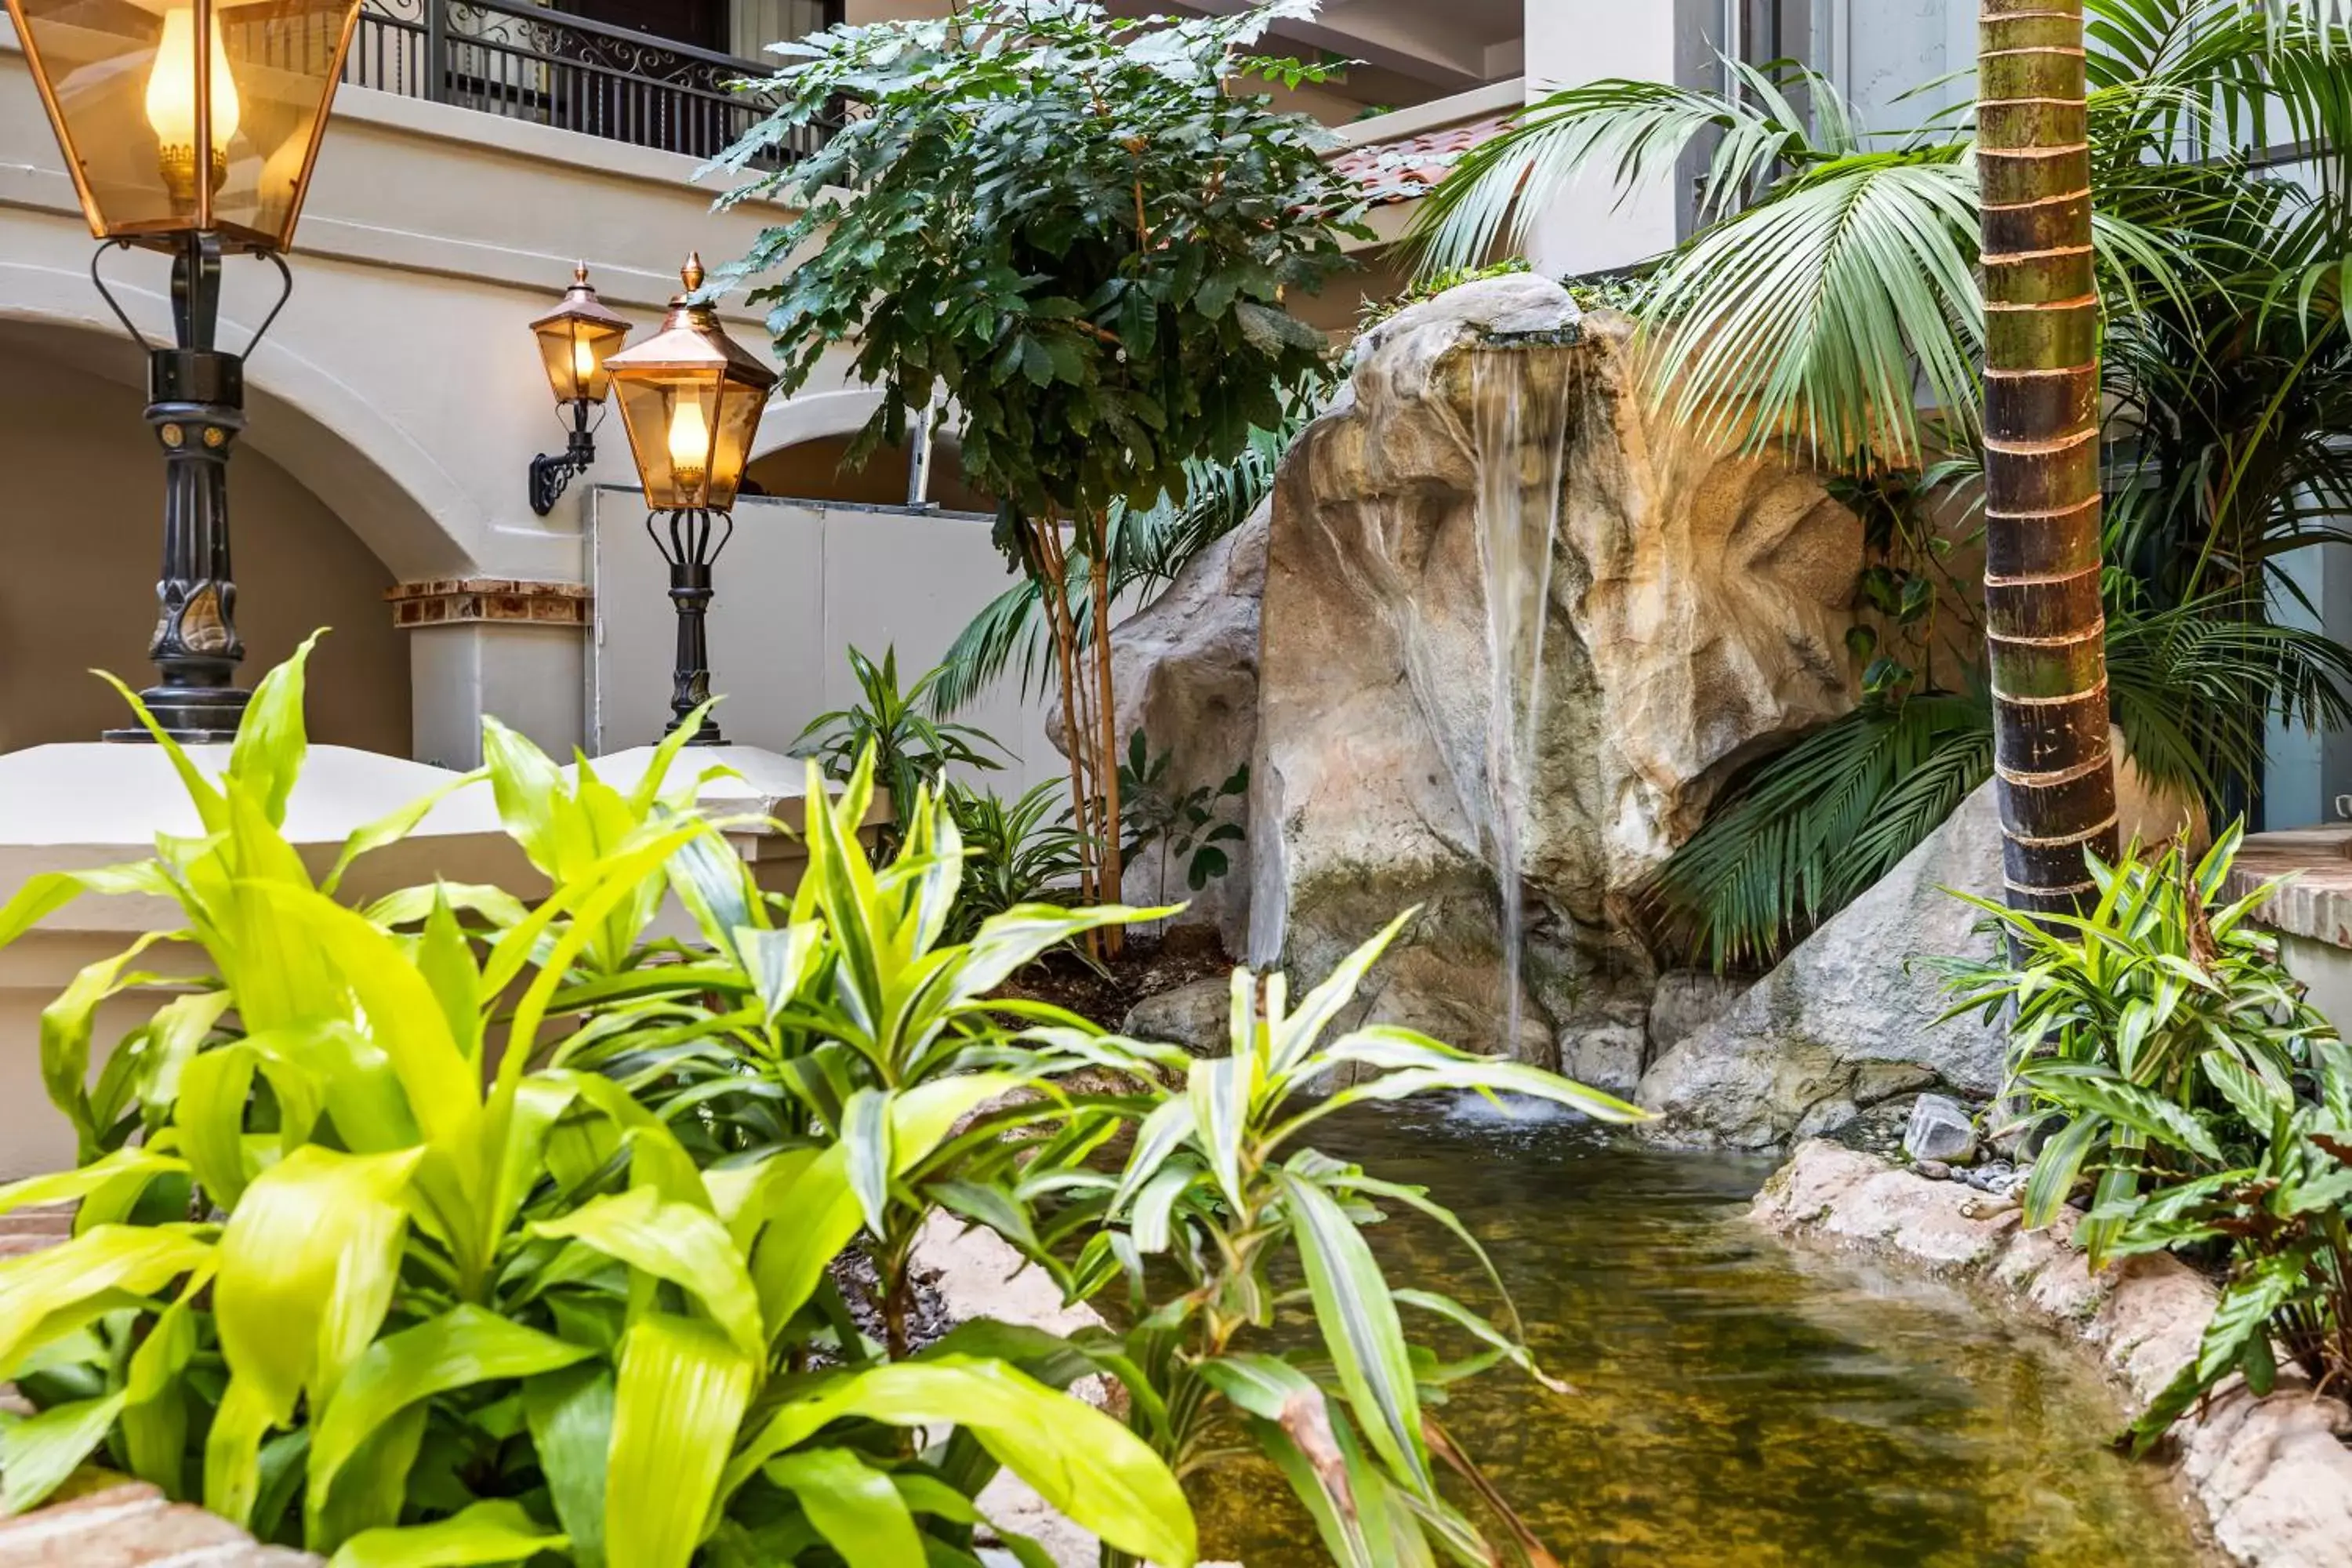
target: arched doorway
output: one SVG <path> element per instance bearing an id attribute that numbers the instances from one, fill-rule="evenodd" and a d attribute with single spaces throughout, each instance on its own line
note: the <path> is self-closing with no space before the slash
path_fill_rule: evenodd
<path id="1" fill-rule="evenodd" d="M 155 614 L 153 584 L 160 533 L 163 468 L 142 417 L 144 360 L 130 342 L 84 326 L 0 319 L 0 476 L 5 476 L 9 570 L 0 575 L 0 752 L 52 742 L 91 740 L 125 719 L 120 698 L 87 671 L 107 668 L 137 689 L 153 679 L 145 649 Z M 309 718 L 313 740 L 406 756 L 412 724 L 408 649 L 392 626 L 383 596 L 395 576 L 336 510 L 248 437 L 229 468 L 234 555 L 247 681 L 285 658 L 314 628 L 334 628 L 312 661 Z"/>

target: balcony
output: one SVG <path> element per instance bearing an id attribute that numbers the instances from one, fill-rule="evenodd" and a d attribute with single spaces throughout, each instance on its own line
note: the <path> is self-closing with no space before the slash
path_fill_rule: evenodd
<path id="1" fill-rule="evenodd" d="M 368 0 L 359 18 L 343 74 L 347 83 L 697 158 L 714 157 L 763 117 L 772 102 L 766 93 L 730 91 L 730 82 L 769 75 L 772 66 L 517 0 Z M 825 132 L 814 129 L 799 133 L 761 160 L 768 166 L 786 165 L 817 150 Z"/>

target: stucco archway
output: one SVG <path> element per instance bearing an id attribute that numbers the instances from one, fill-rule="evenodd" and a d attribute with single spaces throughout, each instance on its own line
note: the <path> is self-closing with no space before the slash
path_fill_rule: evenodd
<path id="1" fill-rule="evenodd" d="M 861 468 L 851 469 L 843 464 L 850 441 L 882 405 L 883 395 L 878 390 L 861 388 L 797 396 L 764 412 L 746 474 L 760 494 L 880 506 L 903 506 L 908 500 L 908 449 L 903 445 L 876 452 Z M 950 510 L 994 512 L 995 500 L 969 485 L 963 475 L 959 447 L 952 439 L 941 439 L 933 449 L 929 500 Z"/>
<path id="2" fill-rule="evenodd" d="M 134 343 L 87 322 L 36 321 L 14 308 L 0 318 L 0 471 L 5 474 L 12 570 L 0 580 L 0 750 L 90 738 L 125 720 L 120 699 L 87 672 L 104 668 L 137 687 L 153 679 L 144 653 L 155 614 L 153 588 L 163 495 L 163 464 L 142 419 L 144 363 Z M 323 625 L 336 632 L 313 662 L 310 714 L 315 739 L 403 755 L 410 747 L 409 657 L 382 600 L 395 575 L 326 500 L 258 444 L 238 451 L 230 467 L 234 554 L 248 681 L 289 653 L 303 636 Z"/>
<path id="3" fill-rule="evenodd" d="M 296 300 L 247 363 L 248 427 L 239 449 L 265 457 L 319 497 L 399 580 L 472 575 L 479 565 L 465 541 L 481 538 L 488 527 L 483 510 L 422 444 L 378 412 L 362 390 L 302 352 L 299 324 L 300 271 L 297 262 Z M 88 274 L 34 263 L 0 261 L 0 328 L 29 342 L 55 344 L 51 358 L 133 388 L 144 387 L 144 358 L 104 306 Z M 104 264 L 110 288 L 130 319 L 153 343 L 170 341 L 171 319 L 165 276 L 159 259 L 143 253 L 109 254 Z M 247 343 L 275 293 L 275 273 L 256 262 L 232 260 L 219 331 L 222 346 L 234 351 Z"/>

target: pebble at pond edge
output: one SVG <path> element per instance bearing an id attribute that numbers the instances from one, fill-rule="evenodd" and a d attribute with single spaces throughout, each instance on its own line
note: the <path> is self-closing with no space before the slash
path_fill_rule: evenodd
<path id="1" fill-rule="evenodd" d="M 2066 1327 L 2095 1349 L 2137 1409 L 2144 1406 L 2193 1355 L 2217 1297 L 2212 1286 L 2178 1260 L 2162 1256 L 2126 1259 L 2093 1275 L 2082 1252 L 2066 1240 L 2073 1220 L 2042 1233 L 2021 1231 L 2016 1204 L 1953 1182 L 1936 1182 L 1871 1155 L 1818 1140 L 1803 1143 L 1765 1185 L 1750 1211 L 1757 1223 L 1785 1236 L 1811 1237 L 1920 1264 L 1933 1272 L 1990 1284 L 2022 1310 Z M 2336 1399 L 2316 1396 L 2283 1369 L 2273 1396 L 2258 1400 L 2234 1377 L 2175 1429 L 2180 1479 L 2224 1551 L 2245 1568 L 2352 1568 L 2352 1452 L 2342 1439 L 2352 1428 L 2352 1412 Z"/>

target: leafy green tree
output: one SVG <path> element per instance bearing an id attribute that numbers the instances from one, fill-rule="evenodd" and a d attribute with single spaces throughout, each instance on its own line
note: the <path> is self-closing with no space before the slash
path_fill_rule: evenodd
<path id="1" fill-rule="evenodd" d="M 803 384 L 832 344 L 853 339 L 855 374 L 883 388 L 882 406 L 850 447 L 856 461 L 925 416 L 956 421 L 967 478 L 1000 499 L 999 543 L 1041 585 L 1063 700 L 1074 807 L 1088 847 L 1083 896 L 1115 902 L 1119 884 L 1118 751 L 1109 646 L 1113 509 L 1186 494 L 1189 460 L 1230 458 L 1330 374 L 1328 342 L 1283 304 L 1345 265 L 1342 237 L 1361 232 L 1355 194 L 1326 163 L 1319 128 L 1241 89 L 1250 79 L 1314 79 L 1324 68 L 1247 54 L 1274 18 L 1311 14 L 1311 0 L 1282 0 L 1233 16 L 1127 21 L 1083 0 L 977 0 L 945 19 L 836 28 L 779 48 L 793 60 L 769 84 L 780 107 L 718 162 L 734 172 L 820 121 L 847 120 L 814 155 L 749 180 L 725 199 L 778 199 L 801 209 L 719 275 L 722 285 L 780 272 L 751 295 L 767 307 L 787 395 Z"/>

